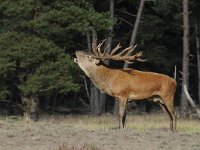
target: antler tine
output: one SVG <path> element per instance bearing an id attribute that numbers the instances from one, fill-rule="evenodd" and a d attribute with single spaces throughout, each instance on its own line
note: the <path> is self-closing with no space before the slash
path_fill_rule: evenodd
<path id="1" fill-rule="evenodd" d="M 133 48 L 133 46 L 130 46 L 131 51 L 130 49 L 127 54 L 124 54 L 128 56 L 134 51 L 134 50 L 137 46 L 136 44 Z"/>
<path id="2" fill-rule="evenodd" d="M 133 48 L 133 50 L 137 47 L 137 43 Z"/>
<path id="3" fill-rule="evenodd" d="M 132 45 L 122 51 L 114 56 L 119 56 L 119 57 L 123 57 L 121 55 L 124 54 L 125 52 L 127 52 L 124 56 L 129 56 L 129 54 L 135 49 L 133 47 Z M 128 52 L 127 52 L 128 51 Z"/>
<path id="4" fill-rule="evenodd" d="M 113 55 L 120 47 L 121 49 L 120 43 L 112 50 L 111 55 Z"/>
<path id="5" fill-rule="evenodd" d="M 136 53 L 135 56 L 136 57 L 138 58 L 139 57 L 143 55 L 143 52 L 139 51 L 141 52 Z"/>
<path id="6" fill-rule="evenodd" d="M 146 59 L 140 59 L 139 57 L 143 55 L 143 52 L 140 51 L 140 52 L 136 54 L 136 60 L 142 62 L 144 62 L 148 60 Z"/>
<path id="7" fill-rule="evenodd" d="M 136 60 L 140 62 L 144 62 L 148 60 L 147 59 L 143 59 L 137 58 Z"/>
<path id="8" fill-rule="evenodd" d="M 129 64 L 134 62 L 131 61 L 136 60 L 142 62 L 146 61 L 147 60 L 143 60 L 139 58 L 139 57 L 143 55 L 142 52 L 139 52 L 134 55 L 131 55 L 132 51 L 133 52 L 137 45 L 133 46 L 135 47 L 131 46 L 130 46 L 119 53 L 114 55 L 111 55 L 110 59 L 117 60 L 125 61 L 125 62 Z M 112 52 L 111 54 L 113 54 Z"/>
<path id="9" fill-rule="evenodd" d="M 111 45 L 109 44 L 108 44 L 105 49 L 103 53 L 103 55 L 105 55 L 107 50 L 109 49 L 107 48 Z"/>
<path id="10" fill-rule="evenodd" d="M 96 49 L 97 49 L 97 43 L 96 45 L 97 40 L 96 40 L 92 42 L 92 50 L 94 54 L 94 55 L 98 55 L 98 53 Z"/>
<path id="11" fill-rule="evenodd" d="M 106 54 L 106 50 L 107 48 L 102 52 L 101 51 L 101 47 L 104 43 L 106 40 L 105 38 L 103 41 L 96 46 L 95 43 L 92 43 L 93 52 L 94 56 L 92 56 L 103 61 L 106 59 L 110 58 L 109 54 Z"/>
<path id="12" fill-rule="evenodd" d="M 147 59 L 142 59 L 139 57 L 143 56 L 143 52 L 139 51 L 141 52 L 139 52 L 132 56 L 129 56 L 131 57 L 126 59 L 131 60 L 136 60 L 141 62 L 145 62 L 146 60 Z"/>
<path id="13" fill-rule="evenodd" d="M 129 64 L 133 64 L 133 62 L 126 60 L 124 61 Z"/>
<path id="14" fill-rule="evenodd" d="M 98 52 L 101 54 L 101 47 L 104 43 L 106 40 L 105 38 L 97 47 Z"/>
<path id="15" fill-rule="evenodd" d="M 123 51 L 122 51 L 120 55 L 127 51 L 129 51 L 123 56 L 129 56 L 134 50 L 137 46 L 136 44 L 133 48 L 133 45 L 132 45 L 130 46 Z"/>
<path id="16" fill-rule="evenodd" d="M 96 44 L 97 40 L 96 40 L 92 42 L 92 49 L 95 49 L 96 48 Z"/>
<path id="17" fill-rule="evenodd" d="M 127 55 L 125 55 L 121 57 L 125 59 L 126 58 L 129 60 L 136 60 L 141 58 L 138 58 L 144 54 L 140 51 L 141 52 L 139 52 L 132 56 L 125 54 Z"/>

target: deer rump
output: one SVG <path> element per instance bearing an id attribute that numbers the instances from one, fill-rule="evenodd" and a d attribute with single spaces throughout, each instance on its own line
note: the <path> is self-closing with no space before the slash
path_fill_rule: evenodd
<path id="1" fill-rule="evenodd" d="M 104 61 L 108 59 L 120 61 L 125 61 L 128 63 L 132 63 L 134 60 L 143 62 L 144 60 L 140 58 L 142 56 L 142 52 L 137 53 L 133 55 L 131 55 L 135 47 L 131 46 L 123 50 L 119 53 L 115 54 L 120 47 L 121 49 L 120 43 L 113 49 L 111 53 L 106 53 L 106 48 L 102 53 L 101 47 L 104 41 L 97 46 L 93 43 L 92 45 L 93 53 L 88 53 L 81 51 L 76 51 L 76 56 L 75 61 L 85 73 L 94 83 L 100 90 L 105 92 L 119 101 L 119 128 L 124 130 L 125 126 L 126 110 L 126 105 L 127 101 L 136 100 L 149 99 L 159 103 L 160 106 L 166 111 L 169 116 L 170 120 L 170 129 L 175 132 L 176 128 L 176 115 L 173 104 L 174 102 L 174 96 L 176 89 L 176 81 L 173 79 L 165 75 L 151 72 L 145 72 L 132 69 L 114 69 L 104 65 Z"/>

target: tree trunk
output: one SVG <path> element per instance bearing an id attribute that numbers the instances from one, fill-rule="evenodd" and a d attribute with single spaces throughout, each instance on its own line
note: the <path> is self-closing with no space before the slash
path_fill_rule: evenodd
<path id="1" fill-rule="evenodd" d="M 109 34 L 107 38 L 106 44 L 108 53 L 110 53 L 112 48 L 112 43 L 113 29 L 113 25 L 111 25 L 111 27 L 110 25 L 108 29 L 109 33 Z M 110 6 L 110 11 L 109 9 L 110 13 L 110 18 L 114 18 L 114 0 L 109 0 Z M 107 97 L 107 96 L 104 92 L 103 94 L 102 92 L 101 97 L 105 99 L 104 101 L 106 101 Z M 110 62 L 109 61 L 108 59 L 106 62 L 106 63 L 108 66 Z M 114 110 L 113 110 L 115 114 L 115 110 L 116 110 L 114 106 Z M 116 100 L 115 103 L 117 102 Z"/>
<path id="2" fill-rule="evenodd" d="M 105 111 L 105 101 L 102 100 L 100 91 L 99 90 L 92 82 L 91 80 L 90 93 L 90 103 L 91 113 L 94 115 L 98 115 L 98 116 L 104 113 Z"/>
<path id="3" fill-rule="evenodd" d="M 130 44 L 128 45 L 132 46 L 130 45 L 135 45 L 136 37 L 138 32 L 139 24 L 141 19 L 142 11 L 143 13 L 144 4 L 145 0 L 140 0 L 140 3 L 136 18 L 134 26 L 132 33 L 131 40 L 130 39 Z M 128 68 L 129 64 L 125 62 L 124 64 L 124 68 Z"/>
<path id="4" fill-rule="evenodd" d="M 139 25 L 141 18 L 142 13 L 144 6 L 144 4 L 145 0 L 141 0 L 140 3 L 140 4 L 137 15 L 133 30 L 130 42 L 131 43 L 128 45 L 132 46 L 130 45 L 135 45 L 136 38 L 138 30 Z M 127 63 L 126 63 L 124 64 L 124 68 L 126 68 L 130 65 Z"/>
<path id="5" fill-rule="evenodd" d="M 39 103 L 39 99 L 37 95 L 35 94 L 36 95 L 26 96 L 21 96 L 22 104 L 25 110 L 24 115 L 24 116 L 29 118 L 30 120 L 37 121 L 39 117 L 38 109 Z"/>
<path id="6" fill-rule="evenodd" d="M 199 119 L 200 117 L 200 110 L 197 106 L 194 101 L 191 97 L 187 89 L 187 87 L 188 86 L 184 85 L 184 91 L 187 98 L 187 99 L 193 108 L 195 109 L 198 116 Z"/>
<path id="7" fill-rule="evenodd" d="M 200 105 L 200 43 L 198 35 L 199 34 L 198 31 L 198 26 L 197 23 L 195 29 L 196 27 L 196 41 L 197 55 L 197 62 L 198 76 L 198 102 Z"/>
<path id="8" fill-rule="evenodd" d="M 88 31 L 87 36 L 87 43 L 88 51 L 91 52 L 91 42 L 90 33 Z"/>
<path id="9" fill-rule="evenodd" d="M 188 108 L 188 103 L 187 98 L 184 92 L 184 86 L 185 84 L 188 88 L 189 86 L 189 0 L 183 0 L 183 35 L 183 54 L 182 71 L 183 75 L 182 79 L 182 83 L 181 100 L 180 106 L 181 108 L 181 115 L 182 117 L 186 117 Z"/>
<path id="10" fill-rule="evenodd" d="M 108 30 L 109 32 L 109 34 L 107 38 L 106 44 L 108 47 L 107 51 L 110 52 L 112 47 L 112 39 L 113 29 L 113 25 L 111 25 Z M 114 0 L 110 0 L 109 3 L 110 1 L 110 14 L 111 14 L 110 18 L 114 18 Z M 109 64 L 109 62 L 106 63 Z"/>

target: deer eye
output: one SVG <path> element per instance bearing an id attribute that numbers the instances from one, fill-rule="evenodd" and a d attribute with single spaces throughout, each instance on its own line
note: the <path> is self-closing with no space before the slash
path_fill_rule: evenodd
<path id="1" fill-rule="evenodd" d="M 93 57 L 89 55 L 86 57 L 90 59 Z"/>

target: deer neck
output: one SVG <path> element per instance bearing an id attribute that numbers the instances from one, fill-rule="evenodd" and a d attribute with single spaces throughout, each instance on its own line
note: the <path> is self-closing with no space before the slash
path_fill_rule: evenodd
<path id="1" fill-rule="evenodd" d="M 89 69 L 91 70 L 87 73 L 89 73 L 89 77 L 93 82 L 101 91 L 106 91 L 107 93 L 107 90 L 106 90 L 109 86 L 110 81 L 114 78 L 113 77 L 111 74 L 111 70 L 110 72 L 111 69 L 103 65 L 100 65 L 100 66 L 93 68 L 95 69 Z"/>

